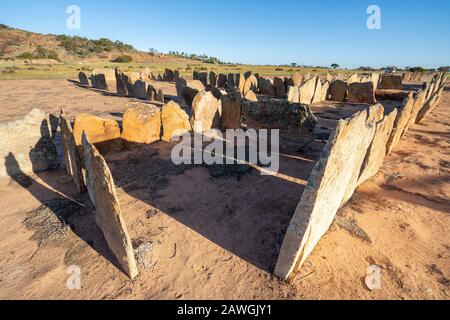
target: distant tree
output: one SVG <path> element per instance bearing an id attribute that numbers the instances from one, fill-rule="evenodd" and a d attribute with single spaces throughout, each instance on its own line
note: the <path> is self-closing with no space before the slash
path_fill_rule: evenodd
<path id="1" fill-rule="evenodd" d="M 331 66 L 331 68 L 336 69 L 340 67 L 339 64 L 335 63 L 334 62 Z"/>
<path id="2" fill-rule="evenodd" d="M 441 67 L 440 68 L 439 66 L 438 71 L 443 72 L 449 72 L 450 70 L 450 66 L 443 66 Z"/>
<path id="3" fill-rule="evenodd" d="M 297 63 L 291 63 L 292 68 L 293 67 L 297 67 Z"/>

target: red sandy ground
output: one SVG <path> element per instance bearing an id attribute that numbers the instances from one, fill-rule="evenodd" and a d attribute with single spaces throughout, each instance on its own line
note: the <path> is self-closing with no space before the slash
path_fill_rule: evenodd
<path id="1" fill-rule="evenodd" d="M 380 172 L 359 188 L 350 201 L 338 214 L 337 221 L 321 240 L 291 283 L 284 283 L 271 275 L 285 230 L 299 200 L 306 181 L 320 149 L 320 144 L 305 154 L 286 151 L 281 163 L 281 177 L 262 176 L 255 172 L 214 178 L 205 166 L 174 168 L 170 160 L 171 145 L 160 143 L 140 149 L 108 155 L 107 159 L 116 183 L 124 217 L 135 248 L 144 243 L 152 243 L 152 248 L 145 257 L 147 268 L 139 264 L 140 274 L 132 283 L 118 268 L 93 220 L 86 196 L 77 195 L 71 180 L 62 169 L 30 176 L 31 185 L 12 179 L 0 179 L 0 298 L 65 299 L 448 299 L 450 282 L 450 185 L 450 132 L 450 92 L 445 90 L 441 103 L 422 125 L 415 125 L 386 160 Z M 62 106 L 69 116 L 85 112 L 118 117 L 129 99 L 111 96 L 78 87 L 66 81 L 0 81 L 1 121 L 23 117 L 33 106 L 56 114 Z M 24 222 L 43 202 L 70 197 L 84 204 L 69 220 L 71 229 L 66 238 L 39 245 L 35 238 L 40 229 L 25 226 Z M 380 266 L 382 271 L 381 290 L 369 291 L 363 283 L 367 267 L 373 264 Z M 67 277 L 66 270 L 71 264 L 81 267 L 81 290 L 69 290 L 66 286 Z M 165 83 L 166 93 L 174 94 L 173 86 Z"/>

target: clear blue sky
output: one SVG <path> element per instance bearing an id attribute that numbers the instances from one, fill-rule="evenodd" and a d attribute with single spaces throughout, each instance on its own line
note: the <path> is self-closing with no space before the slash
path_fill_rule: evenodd
<path id="1" fill-rule="evenodd" d="M 1 1 L 0 3 L 0 22 L 14 27 L 42 33 L 79 35 L 95 39 L 105 37 L 126 42 L 143 51 L 154 48 L 162 52 L 177 51 L 215 56 L 224 61 L 254 64 L 288 64 L 293 62 L 310 65 L 329 65 L 335 62 L 344 67 L 374 66 L 378 67 L 387 65 L 437 67 L 450 64 L 450 0 L 371 0 L 324 0 L 318 1 L 284 0 L 136 0 L 120 1 L 116 0 L 28 1 Z M 81 30 L 68 30 L 66 26 L 66 8 L 73 3 L 81 8 Z M 367 6 L 375 4 L 381 8 L 381 30 L 370 30 L 366 28 Z"/>

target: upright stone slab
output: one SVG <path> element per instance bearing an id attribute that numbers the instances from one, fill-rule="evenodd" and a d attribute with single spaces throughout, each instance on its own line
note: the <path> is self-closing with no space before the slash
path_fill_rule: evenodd
<path id="1" fill-rule="evenodd" d="M 330 83 L 331 82 L 327 81 L 322 85 L 321 94 L 320 102 L 321 101 L 327 101 L 329 97 L 329 93 Z"/>
<path id="2" fill-rule="evenodd" d="M 227 83 L 227 87 L 228 89 L 232 89 L 236 87 L 236 75 L 232 73 L 230 73 L 228 74 Z"/>
<path id="3" fill-rule="evenodd" d="M 349 85 L 356 82 L 359 82 L 360 77 L 359 76 L 356 72 L 355 74 L 352 74 L 347 81 L 347 82 Z"/>
<path id="4" fill-rule="evenodd" d="M 221 73 L 222 74 L 219 74 L 217 81 L 217 87 L 220 88 L 225 88 L 227 84 L 227 77 L 226 75 Z"/>
<path id="5" fill-rule="evenodd" d="M 123 128 L 122 139 L 130 143 L 150 144 L 160 140 L 161 132 L 161 113 L 158 107 L 149 104 L 139 103 L 128 103 L 123 118 Z"/>
<path id="6" fill-rule="evenodd" d="M 380 79 L 380 74 L 378 73 L 372 73 L 371 77 L 371 81 L 372 81 L 374 85 L 374 86 L 375 91 L 378 87 L 378 86 Z"/>
<path id="7" fill-rule="evenodd" d="M 275 96 L 276 94 L 275 88 L 271 81 L 268 79 L 260 77 L 259 79 L 258 77 L 258 89 L 260 94 L 271 96 Z"/>
<path id="8" fill-rule="evenodd" d="M 236 85 L 241 93 L 242 94 L 244 94 L 244 89 L 246 80 L 245 76 L 241 73 L 240 73 L 236 75 Z"/>
<path id="9" fill-rule="evenodd" d="M 348 86 L 347 82 L 340 80 L 335 80 L 330 83 L 330 87 L 329 91 L 330 95 L 330 100 L 333 101 L 340 102 L 344 102 L 345 99 Z"/>
<path id="10" fill-rule="evenodd" d="M 387 147 L 387 156 L 391 153 L 404 134 L 405 133 L 405 129 L 412 115 L 412 111 L 414 104 L 414 100 L 413 95 L 411 92 L 404 100 L 398 112 L 396 119 L 394 123 L 393 129 L 388 140 Z"/>
<path id="11" fill-rule="evenodd" d="M 105 74 L 94 74 L 91 76 L 93 87 L 97 89 L 107 91 L 109 90 L 107 82 L 105 76 Z"/>
<path id="12" fill-rule="evenodd" d="M 134 96 L 138 99 L 147 100 L 148 96 L 147 95 L 148 83 L 143 80 L 138 80 L 134 83 L 133 88 Z"/>
<path id="13" fill-rule="evenodd" d="M 358 185 L 363 183 L 372 177 L 375 176 L 383 164 L 386 154 L 387 141 L 393 128 L 393 125 L 397 115 L 397 109 L 394 109 L 379 122 L 376 124 L 376 128 L 374 137 L 372 142 L 368 150 L 362 166 L 361 172 L 358 181 Z"/>
<path id="14" fill-rule="evenodd" d="M 274 81 L 273 84 L 275 88 L 275 92 L 277 97 L 286 97 L 286 91 L 283 79 L 279 77 L 275 77 L 273 81 Z"/>
<path id="15" fill-rule="evenodd" d="M 217 77 L 216 73 L 215 73 L 212 71 L 210 71 L 209 76 L 209 85 L 214 86 L 216 86 L 217 82 Z"/>
<path id="16" fill-rule="evenodd" d="M 284 80 L 285 88 L 287 93 L 289 87 L 294 86 L 295 86 L 293 78 L 287 77 L 285 77 Z"/>
<path id="17" fill-rule="evenodd" d="M 65 165 L 67 173 L 71 176 L 76 187 L 78 192 L 81 193 L 85 191 L 85 188 L 82 170 L 81 159 L 78 154 L 77 148 L 73 134 L 72 129 L 70 122 L 61 115 L 60 117 L 60 121 L 61 139 L 64 150 Z"/>
<path id="18" fill-rule="evenodd" d="M 96 116 L 85 114 L 80 114 L 75 117 L 73 132 L 76 144 L 81 155 L 82 137 L 83 130 L 86 133 L 88 138 L 102 153 L 114 150 L 120 150 L 122 147 L 121 135 L 119 126 L 116 120 L 101 118 Z"/>
<path id="19" fill-rule="evenodd" d="M 241 105 L 242 95 L 238 91 L 222 96 L 221 99 L 222 112 L 221 119 L 221 126 L 223 130 L 228 129 L 241 129 Z"/>
<path id="20" fill-rule="evenodd" d="M 302 265 L 322 236 L 326 233 L 343 201 L 347 191 L 345 187 L 350 183 L 354 177 L 355 171 L 360 169 L 369 144 L 370 130 L 373 138 L 374 128 L 369 128 L 366 123 L 367 111 L 363 111 L 356 114 L 351 118 L 346 120 L 340 120 L 334 132 L 325 147 L 319 160 L 316 164 L 289 226 L 284 239 L 275 269 L 275 275 L 286 280 L 290 279 L 294 271 Z"/>
<path id="21" fill-rule="evenodd" d="M 173 70 L 169 69 L 166 68 L 165 71 L 165 78 L 167 82 L 174 82 L 175 80 L 175 74 Z"/>
<path id="22" fill-rule="evenodd" d="M 0 123 L 0 178 L 6 177 L 10 177 L 14 178 L 17 174 L 26 174 L 36 172 L 45 171 L 55 164 L 57 159 L 57 151 L 52 139 L 49 114 L 37 109 L 33 109 L 30 113 L 23 118 L 18 120 Z"/>
<path id="23" fill-rule="evenodd" d="M 206 87 L 208 84 L 208 73 L 206 72 L 199 72 L 198 76 L 198 80 Z"/>
<path id="24" fill-rule="evenodd" d="M 191 127 L 189 117 L 185 111 L 174 101 L 171 101 L 162 108 L 162 117 L 161 115 L 163 132 L 162 139 L 164 141 L 169 142 L 175 137 L 180 136 L 186 133 L 191 131 Z"/>
<path id="25" fill-rule="evenodd" d="M 250 76 L 245 80 L 245 83 L 243 89 L 243 95 L 245 95 L 249 92 L 247 91 L 252 91 L 255 93 L 257 92 L 258 86 L 258 81 L 256 77 L 252 75 L 248 75 Z"/>
<path id="26" fill-rule="evenodd" d="M 314 77 L 305 81 L 299 88 L 299 102 L 303 104 L 311 104 L 314 96 L 316 85 L 317 79 L 318 78 Z"/>
<path id="27" fill-rule="evenodd" d="M 421 124 L 424 120 L 429 114 L 436 106 L 439 102 L 442 94 L 443 88 L 444 90 L 445 85 L 442 85 L 440 89 L 429 98 L 428 100 L 419 111 L 417 117 L 415 121 L 416 124 Z"/>
<path id="28" fill-rule="evenodd" d="M 366 82 L 357 83 L 357 82 L 349 84 L 347 92 L 347 99 L 349 102 L 360 103 L 365 103 L 372 104 L 376 103 L 375 94 L 375 89 L 372 81 Z"/>
<path id="29" fill-rule="evenodd" d="M 140 76 L 138 72 L 124 72 L 122 75 L 124 84 L 126 85 L 127 92 L 129 97 L 135 97 L 135 94 L 133 90 L 134 83 L 140 79 Z"/>
<path id="30" fill-rule="evenodd" d="M 293 86 L 295 87 L 299 87 L 303 82 L 303 75 L 301 75 L 301 74 L 297 72 L 292 75 L 292 79 L 294 83 Z"/>
<path id="31" fill-rule="evenodd" d="M 220 125 L 221 102 L 213 96 L 211 92 L 203 90 L 198 93 L 195 97 L 192 103 L 193 116 L 192 119 L 192 126 L 194 131 L 201 133 L 208 130 L 212 128 L 218 128 Z"/>
<path id="32" fill-rule="evenodd" d="M 420 90 L 414 94 L 414 103 L 412 108 L 411 117 L 409 121 L 407 126 L 407 130 L 408 130 L 415 124 L 418 114 L 423 106 L 425 101 L 425 98 L 426 90 L 422 89 Z"/>
<path id="33" fill-rule="evenodd" d="M 257 97 L 253 91 L 251 90 L 249 90 L 245 95 L 245 99 L 251 101 L 255 102 L 258 101 Z"/>
<path id="34" fill-rule="evenodd" d="M 386 90 L 402 90 L 403 88 L 402 82 L 402 78 L 400 75 L 396 75 L 384 74 L 381 78 L 381 89 Z"/>
<path id="35" fill-rule="evenodd" d="M 82 72 L 79 72 L 78 76 L 79 78 L 79 83 L 84 86 L 89 86 L 89 81 L 87 76 L 86 73 Z"/>
<path id="36" fill-rule="evenodd" d="M 135 259 L 132 244 L 125 223 L 121 214 L 120 204 L 117 197 L 114 182 L 110 171 L 104 159 L 93 145 L 87 140 L 86 135 L 83 135 L 83 146 L 85 163 L 85 167 L 89 183 L 88 183 L 90 194 L 94 194 L 95 218 L 96 223 L 102 232 L 111 251 L 114 255 L 125 273 L 133 280 L 139 273 Z"/>
<path id="37" fill-rule="evenodd" d="M 293 103 L 299 103 L 299 87 L 293 86 L 292 86 L 288 88 L 288 90 L 287 101 Z"/>

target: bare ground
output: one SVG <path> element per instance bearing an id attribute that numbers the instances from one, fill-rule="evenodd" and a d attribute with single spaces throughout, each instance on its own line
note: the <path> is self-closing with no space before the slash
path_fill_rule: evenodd
<path id="1" fill-rule="evenodd" d="M 94 221 L 86 196 L 76 195 L 71 179 L 60 169 L 31 176 L 24 175 L 0 180 L 0 202 L 3 208 L 0 218 L 0 298 L 63 299 L 373 299 L 448 299 L 450 292 L 450 242 L 449 129 L 450 93 L 446 90 L 440 104 L 422 125 L 415 125 L 386 160 L 378 175 L 361 186 L 346 206 L 340 211 L 331 229 L 321 240 L 291 284 L 284 283 L 271 275 L 285 230 L 298 202 L 320 148 L 319 142 L 303 153 L 283 152 L 280 177 L 268 177 L 240 168 L 225 172 L 219 167 L 189 166 L 175 167 L 170 160 L 171 144 L 159 143 L 144 148 L 108 155 L 107 159 L 116 183 L 124 217 L 139 261 L 140 274 L 132 283 L 119 269 Z M 119 117 L 129 99 L 111 96 L 78 87 L 67 81 L 0 81 L 1 121 L 22 117 L 34 106 L 53 113 L 63 107 L 70 117 L 83 112 Z M 382 268 L 382 288 L 371 292 L 365 288 L 364 281 L 367 267 L 374 263 Z M 74 264 L 81 268 L 82 290 L 68 290 L 66 268 Z M 172 86 L 166 89 L 167 94 L 175 94 Z"/>

